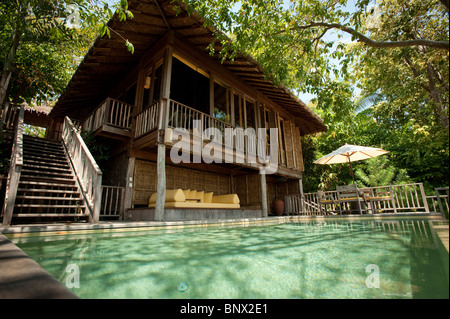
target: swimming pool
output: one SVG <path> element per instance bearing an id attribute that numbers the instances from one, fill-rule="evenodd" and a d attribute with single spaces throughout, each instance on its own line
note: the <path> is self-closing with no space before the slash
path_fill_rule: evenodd
<path id="1" fill-rule="evenodd" d="M 9 238 L 20 248 L 81 298 L 240 298 L 418 298 L 449 298 L 449 255 L 427 220 L 349 221 L 328 221 L 302 221 L 269 225 L 250 225 L 246 227 L 199 227 L 137 231 L 108 232 L 85 234 Z"/>

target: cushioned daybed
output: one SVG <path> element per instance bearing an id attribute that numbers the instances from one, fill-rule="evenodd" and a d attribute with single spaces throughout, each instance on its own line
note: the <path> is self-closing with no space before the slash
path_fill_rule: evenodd
<path id="1" fill-rule="evenodd" d="M 240 208 L 240 201 L 237 194 L 215 195 L 211 192 L 206 193 L 203 191 L 189 190 L 176 189 L 172 190 L 166 190 L 165 201 L 165 208 Z M 156 204 L 157 193 L 153 193 L 149 200 L 149 207 L 154 208 Z"/>

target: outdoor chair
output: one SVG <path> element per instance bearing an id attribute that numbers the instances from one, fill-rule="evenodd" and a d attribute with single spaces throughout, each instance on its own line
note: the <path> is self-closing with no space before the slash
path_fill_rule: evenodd
<path id="1" fill-rule="evenodd" d="M 321 215 L 325 215 L 329 214 L 336 215 L 337 208 L 339 203 L 338 204 L 338 200 L 333 197 L 332 194 L 327 194 L 326 195 L 324 191 L 317 191 L 317 194 L 319 199 L 319 203 L 320 211 Z M 327 207 L 328 205 L 330 208 L 329 210 Z"/>
<path id="2" fill-rule="evenodd" d="M 361 215 L 363 212 L 363 210 L 367 210 L 367 202 L 363 192 L 360 191 L 355 184 L 351 184 L 353 185 L 337 186 L 336 189 L 337 192 L 339 211 L 341 215 L 344 212 L 350 212 L 357 210 Z"/>
<path id="3" fill-rule="evenodd" d="M 392 206 L 392 207 L 387 208 L 393 210 L 395 214 L 397 212 L 395 202 L 393 195 L 393 192 L 392 185 L 389 186 L 389 191 L 377 191 L 374 193 L 369 193 L 365 196 L 366 200 L 369 204 L 371 213 L 374 214 L 377 210 L 377 204 L 379 208 L 378 210 L 380 211 L 384 208 L 381 208 L 380 204 L 382 204 L 379 202 L 390 202 Z"/>

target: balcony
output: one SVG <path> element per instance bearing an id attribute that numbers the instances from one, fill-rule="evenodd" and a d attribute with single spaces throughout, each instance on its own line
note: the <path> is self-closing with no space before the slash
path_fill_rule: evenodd
<path id="1" fill-rule="evenodd" d="M 254 130 L 244 130 L 186 105 L 170 99 L 161 99 L 137 114 L 134 119 L 134 130 L 132 130 L 133 110 L 134 106 L 108 97 L 92 113 L 82 124 L 84 130 L 91 131 L 98 135 L 118 140 L 132 140 L 132 150 L 154 153 L 158 140 L 170 147 L 176 145 L 180 138 L 180 130 L 189 138 L 189 156 L 200 155 L 205 162 L 225 163 L 257 169 L 267 164 L 270 154 L 270 161 L 271 169 L 275 169 L 281 175 L 301 178 L 301 173 L 286 167 L 286 165 L 278 165 L 278 149 L 270 150 L 270 141 L 267 134 L 259 134 Z M 204 152 L 207 146 L 211 151 L 211 155 Z"/>
<path id="2" fill-rule="evenodd" d="M 94 132 L 94 135 L 98 135 L 121 140 L 125 140 L 131 138 L 132 115 L 133 109 L 133 105 L 128 104 L 111 98 L 106 98 L 91 114 L 84 122 L 82 126 L 83 130 Z"/>
<path id="3" fill-rule="evenodd" d="M 222 162 L 230 163 L 231 159 L 235 163 L 256 168 L 261 165 L 257 159 L 257 150 L 263 150 L 264 154 L 266 145 L 265 141 L 259 138 L 254 131 L 245 131 L 228 123 L 173 100 L 168 99 L 159 101 L 147 108 L 136 116 L 136 122 L 134 148 L 139 149 L 149 149 L 156 146 L 158 135 L 158 127 L 164 128 L 164 143 L 169 146 L 176 144 L 179 140 L 180 136 L 178 133 L 182 131 L 189 137 L 189 148 L 191 154 L 200 155 L 205 159 L 205 152 L 199 153 L 206 144 L 220 153 L 210 157 L 211 162 L 221 157 Z"/>

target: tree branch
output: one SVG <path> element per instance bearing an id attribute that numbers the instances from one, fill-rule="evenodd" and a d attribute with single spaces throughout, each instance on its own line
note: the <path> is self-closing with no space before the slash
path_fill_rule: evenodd
<path id="1" fill-rule="evenodd" d="M 417 39 L 401 41 L 377 41 L 373 40 L 361 33 L 352 28 L 342 25 L 338 23 L 316 22 L 311 22 L 310 24 L 301 26 L 292 27 L 290 30 L 300 30 L 312 28 L 317 27 L 321 27 L 337 29 L 352 35 L 358 39 L 358 41 L 363 43 L 370 47 L 377 48 L 396 48 L 401 47 L 420 46 L 424 46 L 438 49 L 449 50 L 449 41 L 438 41 L 423 39 Z M 286 31 L 285 30 L 278 32 L 278 33 L 282 33 Z"/>

